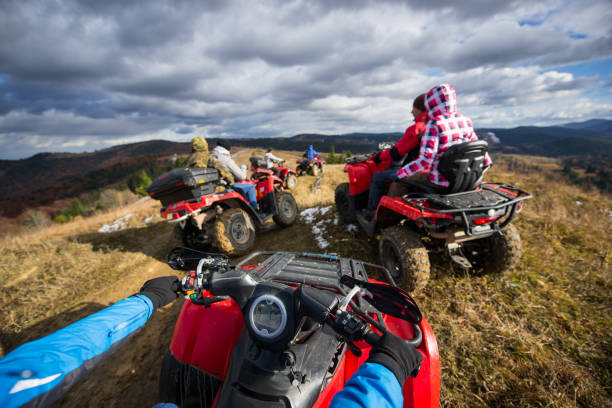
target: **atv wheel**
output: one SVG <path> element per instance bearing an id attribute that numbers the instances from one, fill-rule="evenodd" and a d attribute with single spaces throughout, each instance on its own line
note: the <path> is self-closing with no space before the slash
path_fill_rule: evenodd
<path id="1" fill-rule="evenodd" d="M 297 207 L 296 202 L 294 198 L 290 193 L 282 192 L 276 192 L 276 205 L 279 212 L 273 216 L 273 220 L 274 220 L 276 224 L 282 227 L 287 227 L 293 224 L 297 216 Z"/>
<path id="2" fill-rule="evenodd" d="M 249 250 L 253 245 L 255 237 L 255 230 L 252 221 L 245 211 L 239 208 L 233 208 L 223 212 L 214 222 L 213 233 L 213 242 L 215 246 L 223 252 L 229 255 L 239 255 Z"/>
<path id="3" fill-rule="evenodd" d="M 355 214 L 350 211 L 350 198 L 349 183 L 341 183 L 336 187 L 334 196 L 336 209 L 341 218 L 343 222 L 348 223 L 352 222 L 356 220 Z"/>
<path id="4" fill-rule="evenodd" d="M 427 284 L 430 276 L 430 264 L 427 251 L 418 234 L 401 225 L 397 225 L 384 229 L 379 243 L 379 254 L 382 264 L 388 269 L 396 284 L 409 292 L 412 292 L 423 289 Z"/>
<path id="5" fill-rule="evenodd" d="M 316 177 L 317 176 L 320 174 L 320 169 L 318 165 L 314 165 L 311 167 L 311 171 L 312 175 Z"/>
<path id="6" fill-rule="evenodd" d="M 181 230 L 181 236 L 183 243 L 186 247 L 194 249 L 200 251 L 206 251 L 210 249 L 211 244 L 210 239 L 206 237 L 206 233 L 193 224 L 191 219 L 188 219 L 184 226 Z"/>
<path id="7" fill-rule="evenodd" d="M 290 189 L 288 190 L 294 189 L 297 184 L 297 177 L 293 174 L 288 174 L 286 178 L 284 184 L 285 188 Z"/>
<path id="8" fill-rule="evenodd" d="M 179 362 L 168 350 L 162 361 L 162 367 L 160 375 L 159 390 L 159 401 L 171 402 L 181 407 L 211 407 L 222 382 L 214 377 L 187 364 Z"/>
<path id="9" fill-rule="evenodd" d="M 519 233 L 515 226 L 509 223 L 502 231 L 502 234 L 496 233 L 488 237 L 472 241 L 466 242 L 461 250 L 472 264 L 472 269 L 475 274 L 500 274 L 514 267 L 519 262 L 522 251 L 521 241 Z"/>

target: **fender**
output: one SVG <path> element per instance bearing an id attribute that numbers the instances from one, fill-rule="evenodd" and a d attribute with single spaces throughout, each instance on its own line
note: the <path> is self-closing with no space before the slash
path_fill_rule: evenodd
<path id="1" fill-rule="evenodd" d="M 194 305 L 188 298 L 184 303 L 176 324 L 170 346 L 170 350 L 175 358 L 182 362 L 193 366 L 221 380 L 225 377 L 231 353 L 244 325 L 242 313 L 236 302 L 230 299 L 215 303 L 208 307 Z"/>
<path id="2" fill-rule="evenodd" d="M 160 210 L 160 217 L 166 219 L 171 216 L 171 219 L 178 219 L 197 210 L 210 207 L 217 202 L 222 201 L 224 206 L 227 206 L 231 208 L 241 208 L 249 214 L 253 220 L 262 225 L 266 220 L 261 217 L 261 216 L 240 193 L 233 191 L 225 193 L 217 194 L 202 197 L 201 201 L 193 203 L 182 201 L 172 204 Z M 257 198 L 259 202 L 259 196 Z"/>

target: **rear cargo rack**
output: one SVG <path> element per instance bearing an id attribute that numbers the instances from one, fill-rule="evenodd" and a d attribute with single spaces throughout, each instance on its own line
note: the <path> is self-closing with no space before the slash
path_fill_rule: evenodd
<path id="1" fill-rule="evenodd" d="M 468 214 L 505 208 L 505 214 L 499 218 L 508 217 L 500 224 L 493 222 L 494 229 L 498 230 L 506 226 L 513 218 L 521 201 L 532 198 L 531 194 L 523 190 L 504 183 L 490 182 L 482 182 L 480 190 L 475 190 L 445 195 L 435 194 L 410 193 L 401 197 L 407 203 L 429 213 L 456 215 L 460 216 L 468 236 L 485 234 L 490 231 L 476 232 L 468 220 Z M 424 206 L 423 202 L 429 202 L 443 208 L 433 208 Z M 492 204 L 482 205 L 487 202 L 493 202 Z"/>

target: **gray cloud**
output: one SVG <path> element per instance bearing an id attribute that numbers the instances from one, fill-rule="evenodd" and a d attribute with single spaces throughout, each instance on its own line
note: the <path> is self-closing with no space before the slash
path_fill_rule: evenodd
<path id="1" fill-rule="evenodd" d="M 419 1 L 292 1 L 270 0 L 254 3 L 246 0 L 177 2 L 169 0 L 107 1 L 84 0 L 28 1 L 7 0 L 0 3 L 0 125 L 0 144 L 4 157 L 22 157 L 45 149 L 90 150 L 123 140 L 143 140 L 154 137 L 185 141 L 195 134 L 228 136 L 286 136 L 300 132 L 398 131 L 410 122 L 407 107 L 415 96 L 441 81 L 452 82 L 460 93 L 460 105 L 484 121 L 498 120 L 500 125 L 586 114 L 584 100 L 594 100 L 591 112 L 610 112 L 611 101 L 599 100 L 589 92 L 598 87 L 609 86 L 609 78 L 602 76 L 576 76 L 555 71 L 559 66 L 612 57 L 611 12 L 604 1 L 584 1 L 578 6 L 555 0 L 544 2 L 470 0 L 458 3 L 449 0 Z M 562 109 L 555 117 L 547 110 L 557 102 Z M 574 109 L 567 96 L 581 100 Z M 487 109 L 504 110 L 494 117 Z"/>

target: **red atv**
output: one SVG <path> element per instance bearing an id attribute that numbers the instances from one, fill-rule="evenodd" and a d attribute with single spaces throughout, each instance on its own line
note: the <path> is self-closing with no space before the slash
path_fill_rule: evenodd
<path id="1" fill-rule="evenodd" d="M 297 184 L 297 173 L 294 169 L 284 166 L 284 160 L 281 161 L 271 169 L 267 169 L 266 164 L 262 158 L 258 157 L 250 157 L 251 169 L 252 174 L 251 179 L 259 179 L 263 175 L 272 175 L 281 179 L 285 188 L 290 190 L 295 188 Z"/>
<path id="2" fill-rule="evenodd" d="M 300 176 L 306 174 L 311 174 L 309 175 L 317 176 L 323 173 L 324 167 L 323 168 L 324 163 L 323 159 L 317 156 L 311 161 L 306 157 L 296 162 L 299 165 L 296 167 L 297 175 Z"/>
<path id="3" fill-rule="evenodd" d="M 521 255 L 521 243 L 518 231 L 510 222 L 522 208 L 522 201 L 532 197 L 529 193 L 509 185 L 493 182 L 482 182 L 482 166 L 487 147 L 486 141 L 475 141 L 453 146 L 447 150 L 440 161 L 438 169 L 451 184 L 449 188 L 437 190 L 414 184 L 415 192 L 396 198 L 383 196 L 372 220 L 365 219 L 360 210 L 367 207 L 370 183 L 373 174 L 384 169 L 384 163 L 378 165 L 367 156 L 358 156 L 347 159 L 344 171 L 348 173 L 349 182 L 340 184 L 335 191 L 335 204 L 340 217 L 346 222 L 358 222 L 369 237 L 374 237 L 380 230 L 379 253 L 381 263 L 389 270 L 396 281 L 409 291 L 422 288 L 427 284 L 430 274 L 430 254 L 446 252 L 455 263 L 476 273 L 500 273 L 517 263 Z M 401 167 L 401 161 L 396 167 Z"/>
<path id="4" fill-rule="evenodd" d="M 297 215 L 297 206 L 294 198 L 290 193 L 283 191 L 281 179 L 272 175 L 263 175 L 255 180 L 238 182 L 231 186 L 225 186 L 221 192 L 214 193 L 222 183 L 217 170 L 212 168 L 181 168 L 173 170 L 158 177 L 146 190 L 151 197 L 161 201 L 161 218 L 170 218 L 169 222 L 178 224 L 183 242 L 188 247 L 205 251 L 212 245 L 229 255 L 239 255 L 251 249 L 254 243 L 256 228 L 260 227 L 271 218 L 282 228 L 293 224 Z M 240 187 L 249 184 L 254 185 L 256 194 L 256 202 L 250 202 Z"/>
<path id="5" fill-rule="evenodd" d="M 440 368 L 437 343 L 433 332 L 414 301 L 407 293 L 393 285 L 369 279 L 367 274 L 373 272 L 393 280 L 384 268 L 355 260 L 326 255 L 271 252 L 254 253 L 232 268 L 224 255 L 202 253 L 184 248 L 176 248 L 169 254 L 168 263 L 172 268 L 191 272 L 182 281 L 182 290 L 187 296 L 177 321 L 169 351 L 163 359 L 160 382 L 160 400 L 186 407 L 327 407 L 335 394 L 368 357 L 371 344 L 378 339 L 379 334 L 388 330 L 416 346 L 424 357 L 417 378 L 409 377 L 403 386 L 404 407 L 439 407 Z"/>

